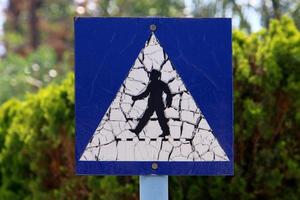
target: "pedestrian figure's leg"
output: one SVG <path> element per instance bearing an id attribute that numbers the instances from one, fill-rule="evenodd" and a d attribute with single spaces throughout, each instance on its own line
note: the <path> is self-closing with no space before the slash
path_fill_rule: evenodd
<path id="1" fill-rule="evenodd" d="M 167 123 L 168 121 L 165 116 L 164 111 L 164 107 L 162 106 L 157 106 L 155 110 L 157 115 L 160 126 L 163 132 L 160 136 L 165 136 L 170 135 L 169 127 Z"/>
<path id="2" fill-rule="evenodd" d="M 138 124 L 133 132 L 137 134 L 138 136 L 139 134 L 146 125 L 148 122 L 150 118 L 153 114 L 154 110 L 152 107 L 148 107 L 144 113 L 142 117 L 139 121 Z"/>

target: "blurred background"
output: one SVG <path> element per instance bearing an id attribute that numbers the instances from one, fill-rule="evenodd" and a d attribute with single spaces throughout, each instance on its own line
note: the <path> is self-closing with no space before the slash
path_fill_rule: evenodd
<path id="1" fill-rule="evenodd" d="M 170 199 L 281 199 L 295 200 L 300 198 L 300 31 L 300 0 L 140 0 L 0 0 L 0 200 L 35 199 L 139 199 L 138 177 L 94 176 L 74 176 L 74 83 L 73 16 L 159 16 L 182 17 L 232 17 L 233 31 L 233 54 L 235 117 L 235 175 L 231 177 L 170 177 Z"/>

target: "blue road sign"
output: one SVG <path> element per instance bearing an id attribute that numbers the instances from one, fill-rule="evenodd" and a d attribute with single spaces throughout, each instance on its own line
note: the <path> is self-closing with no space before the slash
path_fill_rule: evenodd
<path id="1" fill-rule="evenodd" d="M 76 98 L 75 102 L 76 118 L 76 168 L 77 174 L 128 175 L 144 175 L 148 174 L 171 175 L 233 175 L 233 107 L 231 51 L 231 19 L 222 18 L 218 19 L 151 18 L 75 18 L 75 79 Z"/>

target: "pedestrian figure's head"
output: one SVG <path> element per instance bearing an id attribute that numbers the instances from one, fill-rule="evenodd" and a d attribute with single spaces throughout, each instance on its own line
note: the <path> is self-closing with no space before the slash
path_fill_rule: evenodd
<path id="1" fill-rule="evenodd" d="M 156 70 L 152 70 L 150 73 L 150 80 L 152 81 L 159 80 L 161 76 L 161 72 Z"/>

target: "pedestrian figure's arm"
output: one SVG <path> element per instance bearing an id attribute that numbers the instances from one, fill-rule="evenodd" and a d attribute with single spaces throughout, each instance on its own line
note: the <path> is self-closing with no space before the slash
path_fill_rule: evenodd
<path id="1" fill-rule="evenodd" d="M 134 101 L 138 100 L 143 99 L 149 95 L 150 91 L 149 86 L 151 85 L 148 85 L 146 90 L 140 94 L 136 96 L 132 96 L 132 100 Z"/>
<path id="2" fill-rule="evenodd" d="M 166 105 L 167 107 L 171 107 L 172 103 L 172 95 L 170 90 L 167 84 L 165 84 L 164 88 L 164 92 L 165 92 L 167 96 L 166 99 Z"/>

